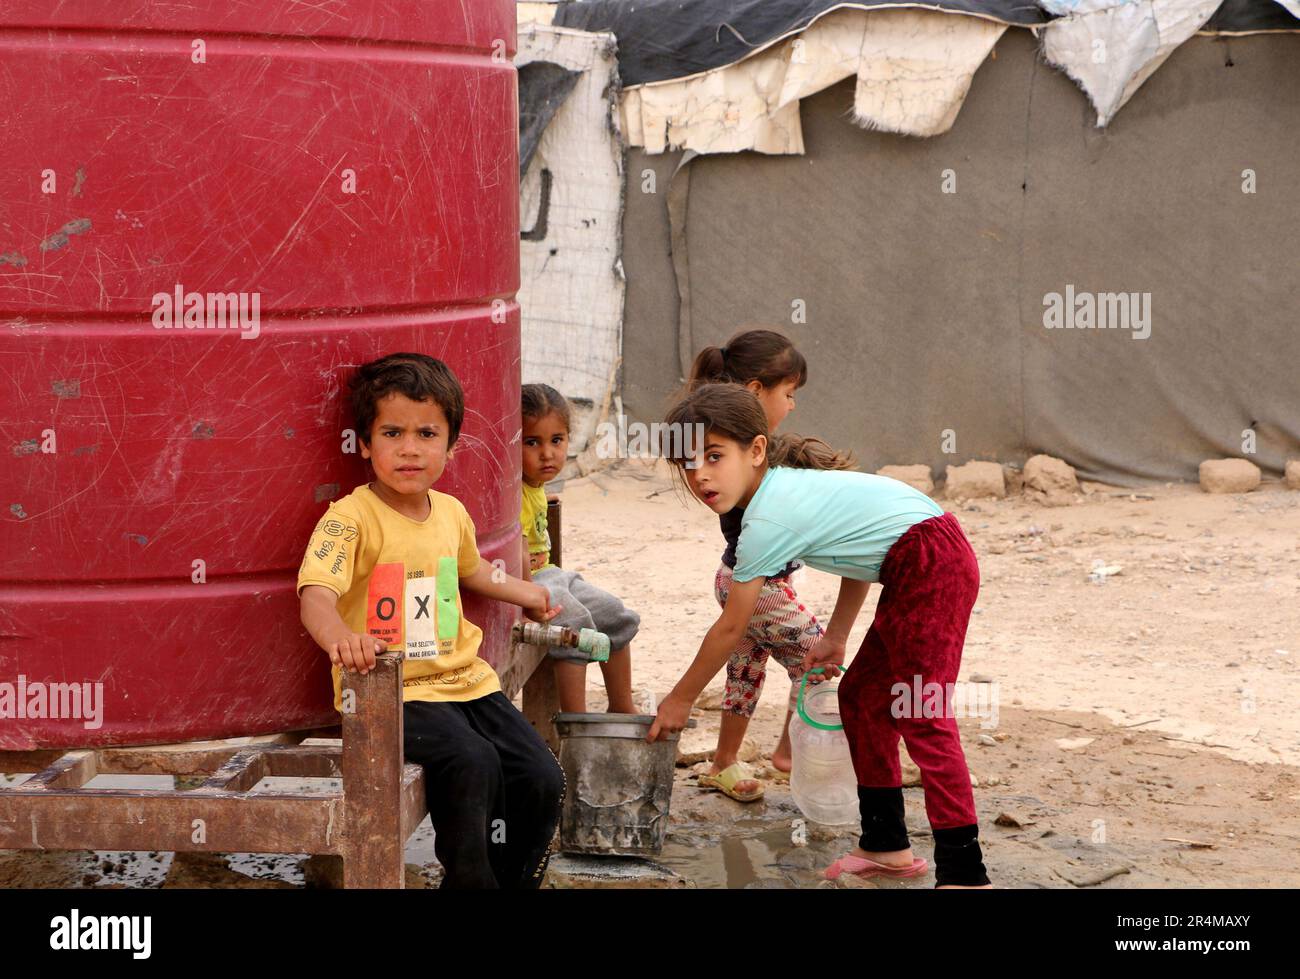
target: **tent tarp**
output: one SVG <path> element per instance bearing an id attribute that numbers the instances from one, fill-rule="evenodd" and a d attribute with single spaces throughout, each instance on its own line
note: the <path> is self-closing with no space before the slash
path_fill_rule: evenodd
<path id="1" fill-rule="evenodd" d="M 640 420 L 659 420 L 690 356 L 748 323 L 772 325 L 790 335 L 810 361 L 810 381 L 786 427 L 855 451 L 866 469 L 894 463 L 927 463 L 941 477 L 945 466 L 977 458 L 1017 461 L 1039 451 L 1067 459 L 1086 477 L 1122 484 L 1195 478 L 1201 459 L 1245 455 L 1271 476 L 1300 454 L 1300 404 L 1294 377 L 1300 358 L 1300 282 L 1294 274 L 1293 134 L 1300 129 L 1300 39 L 1293 35 L 1252 36 L 1228 44 L 1235 67 L 1225 67 L 1225 44 L 1195 36 L 1180 46 L 1107 131 L 1096 130 L 1067 77 L 1044 65 L 1029 33 L 1010 29 L 980 70 L 956 124 L 943 136 L 919 141 L 857 128 L 845 120 L 855 92 L 850 78 L 803 101 L 807 156 L 703 155 L 670 180 L 680 156 L 631 154 L 630 174 L 654 168 L 659 194 L 629 188 L 624 226 L 628 291 L 624 331 L 625 403 Z M 1069 330 L 1047 327 L 1048 296 L 1121 293 L 1145 297 L 1129 328 L 1088 328 L 1081 315 Z M 673 192 L 689 173 L 681 248 L 669 249 Z"/>
<path id="2" fill-rule="evenodd" d="M 1294 0 L 1225 0 L 1204 27 L 1203 31 L 1230 34 L 1284 31 L 1300 31 L 1300 22 L 1294 14 L 1300 11 L 1300 5 Z"/>
<path id="3" fill-rule="evenodd" d="M 567 69 L 551 62 L 537 61 L 518 66 L 520 150 L 520 178 L 526 173 L 543 133 L 560 107 L 571 93 L 581 75 L 580 71 Z"/>
<path id="4" fill-rule="evenodd" d="M 568 0 L 555 4 L 554 24 L 583 30 L 611 32 L 618 38 L 621 82 L 626 87 L 686 77 L 738 62 L 787 35 L 801 32 L 825 14 L 841 8 L 871 9 L 910 8 L 979 17 L 1013 26 L 1036 29 L 1054 20 L 1049 10 L 1090 6 L 1073 0 L 1044 0 L 1042 7 L 1033 0 L 933 0 L 917 3 L 901 3 L 896 0 L 715 0 L 685 4 L 678 0 Z M 1300 6 L 1300 0 L 1225 0 L 1201 30 L 1208 32 L 1235 33 L 1300 30 L 1300 23 L 1293 14 Z"/>
<path id="5" fill-rule="evenodd" d="M 1045 24 L 1051 17 L 1029 0 L 942 0 L 910 4 L 887 0 L 845 3 L 840 0 L 712 0 L 685 5 L 679 0 L 596 0 L 592 2 L 568 2 L 557 4 L 554 24 L 581 29 L 613 32 L 618 39 L 620 75 L 625 87 L 687 76 L 737 62 L 781 38 L 801 31 L 822 16 L 836 9 L 924 8 L 958 14 L 975 15 L 1003 23 L 1029 27 Z"/>

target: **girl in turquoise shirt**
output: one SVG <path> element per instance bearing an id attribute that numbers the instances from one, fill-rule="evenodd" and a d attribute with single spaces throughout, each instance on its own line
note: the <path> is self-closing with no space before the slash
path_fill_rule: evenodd
<path id="1" fill-rule="evenodd" d="M 761 694 L 770 660 L 784 668 L 792 684 L 780 740 L 770 755 L 772 767 L 788 773 L 792 767 L 789 725 L 806 655 L 822 636 L 822 626 L 797 596 L 792 577 L 800 563 L 792 561 L 765 579 L 747 627 L 727 661 L 718 741 L 709 772 L 699 777 L 701 788 L 715 789 L 740 802 L 756 802 L 765 792 L 752 769 L 737 757 Z M 736 332 L 723 346 L 706 346 L 695 358 L 688 383 L 688 391 L 708 383 L 733 382 L 752 392 L 761 404 L 769 431 L 774 433 L 795 406 L 795 392 L 806 384 L 808 377 L 805 359 L 786 336 L 774 330 L 751 328 Z M 720 607 L 725 607 L 732 584 L 738 540 L 745 510 L 740 507 L 719 514 L 720 526 L 726 545 L 713 580 L 714 595 Z M 846 458 L 841 464 L 848 467 L 852 462 Z"/>
<path id="2" fill-rule="evenodd" d="M 898 741 L 901 736 L 922 776 L 926 809 L 935 841 L 936 887 L 987 887 L 972 790 L 953 711 L 952 689 L 957 679 L 966 629 L 980 584 L 977 560 L 955 517 L 910 486 L 889 478 L 833 468 L 840 456 L 822 441 L 791 436 L 771 438 L 762 406 L 752 393 L 734 384 L 708 384 L 690 393 L 668 413 L 669 430 L 692 430 L 701 437 L 676 443 L 703 447 L 672 459 L 694 497 L 719 514 L 744 507 L 731 590 L 722 613 L 705 637 L 691 666 L 663 701 L 647 739 L 684 728 L 694 701 L 727 659 L 746 628 L 764 582 L 794 558 L 841 578 L 840 594 L 824 637 L 806 656 L 804 667 L 822 666 L 835 676 L 845 661 L 847 636 L 873 581 L 884 586 L 872 624 L 839 688 L 841 717 L 857 777 L 862 829 L 858 847 L 833 862 L 824 875 L 915 877 L 926 873 L 928 862 L 913 855 L 905 826 Z M 899 690 L 926 690 L 925 703 L 911 703 Z"/>

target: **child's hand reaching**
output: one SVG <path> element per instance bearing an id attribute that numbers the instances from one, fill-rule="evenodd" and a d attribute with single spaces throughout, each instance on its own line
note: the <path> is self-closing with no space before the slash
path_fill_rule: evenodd
<path id="1" fill-rule="evenodd" d="M 656 719 L 652 724 L 647 734 L 646 742 L 653 742 L 664 736 L 679 732 L 688 725 L 692 704 L 681 701 L 675 698 L 670 694 L 660 704 L 657 712 Z"/>
<path id="2" fill-rule="evenodd" d="M 335 641 L 326 644 L 325 648 L 333 665 L 365 674 L 376 665 L 376 656 L 386 650 L 386 642 L 370 635 L 350 633 Z"/>
<path id="3" fill-rule="evenodd" d="M 550 592 L 542 585 L 529 582 L 533 594 L 529 601 L 521 606 L 524 615 L 531 620 L 543 624 L 547 623 L 563 610 L 563 606 L 550 607 Z"/>
<path id="4" fill-rule="evenodd" d="M 804 672 L 819 666 L 825 668 L 823 675 L 827 680 L 839 675 L 842 670 L 846 652 L 846 645 L 843 639 L 826 634 L 806 654 L 802 664 Z M 809 677 L 810 682 L 820 682 L 819 676 Z"/>

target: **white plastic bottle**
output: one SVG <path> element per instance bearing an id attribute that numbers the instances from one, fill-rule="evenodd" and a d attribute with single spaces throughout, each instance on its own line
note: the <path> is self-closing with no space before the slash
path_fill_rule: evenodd
<path id="1" fill-rule="evenodd" d="M 797 806 L 809 820 L 826 825 L 856 824 L 860 818 L 857 783 L 849 751 L 848 742 L 840 722 L 837 680 L 827 681 L 809 686 L 806 675 L 802 681 L 795 714 L 790 721 L 790 735 L 792 750 L 791 792 Z M 820 667 L 809 672 L 821 673 Z"/>

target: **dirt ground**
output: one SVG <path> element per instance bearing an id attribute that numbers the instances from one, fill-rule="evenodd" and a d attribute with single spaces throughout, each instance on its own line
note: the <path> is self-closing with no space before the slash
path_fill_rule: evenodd
<path id="1" fill-rule="evenodd" d="M 983 583 L 968 638 L 960 680 L 997 685 L 997 716 L 961 720 L 990 875 L 998 885 L 1017 887 L 1300 887 L 1300 669 L 1300 494 L 1268 482 L 1251 494 L 1212 496 L 1185 484 L 1133 491 L 1087 483 L 1073 505 L 1049 508 L 1019 498 L 943 504 L 958 514 L 979 556 Z M 716 519 L 706 508 L 675 493 L 664 465 L 632 461 L 564 484 L 564 564 L 625 599 L 642 616 L 642 630 L 633 644 L 634 686 L 661 696 L 677 681 L 717 612 L 711 586 L 722 545 Z M 766 765 L 783 719 L 790 683 L 779 669 L 771 673 L 749 734 L 748 753 L 768 783 L 766 799 L 747 806 L 694 787 L 696 765 L 678 767 L 671 830 L 651 886 L 740 887 L 825 887 L 818 870 L 853 843 L 853 831 L 814 827 L 804 841 L 786 779 Z M 172 858 L 170 854 L 0 854 L 0 886 L 294 886 L 313 876 L 303 857 Z M 702 696 L 683 750 L 701 758 L 716 738 L 721 677 Z M 838 579 L 804 568 L 795 579 L 802 601 L 828 618 Z M 413 886 L 437 879 L 426 825 L 407 848 Z M 909 787 L 908 819 L 918 854 L 931 855 L 920 787 Z M 552 866 L 551 886 L 586 886 L 562 860 Z M 853 651 L 868 626 L 879 589 L 874 587 L 848 647 Z M 599 673 L 589 671 L 588 710 L 604 708 Z M 928 879 L 879 886 L 930 886 Z"/>
<path id="2" fill-rule="evenodd" d="M 998 694 L 997 725 L 977 717 L 960 721 L 991 875 L 1007 886 L 1094 886 L 1094 878 L 1121 871 L 1097 886 L 1300 886 L 1300 668 L 1300 494 L 1268 481 L 1249 495 L 1208 495 L 1192 484 L 1132 491 L 1086 483 L 1073 505 L 1048 508 L 1018 497 L 942 504 L 958 514 L 980 558 L 982 583 L 964 654 L 961 680 L 994 680 Z M 642 615 L 642 631 L 633 644 L 635 683 L 663 694 L 676 682 L 718 610 L 710 589 L 721 546 L 715 516 L 673 491 L 665 467 L 631 462 L 564 485 L 565 564 L 634 605 Z M 669 864 L 690 876 L 689 848 L 718 855 L 718 825 L 747 847 L 726 872 L 695 876 L 705 886 L 812 886 L 806 853 L 791 845 L 789 827 L 798 815 L 781 780 L 769 784 L 766 801 L 748 806 L 693 788 L 691 771 L 680 768 Z M 790 684 L 780 669 L 770 672 L 749 737 L 757 764 L 764 765 L 779 735 Z M 801 598 L 814 612 L 829 618 L 839 580 L 806 568 L 795 581 Z M 920 788 L 908 788 L 908 819 L 921 855 L 930 849 Z M 688 748 L 709 748 L 716 737 L 719 711 L 698 709 Z M 871 620 L 879 588 L 873 588 L 848 645 L 854 651 Z M 589 702 L 602 705 L 598 672 L 590 671 Z M 699 700 L 716 705 L 721 678 Z M 1112 573 L 1093 574 L 1097 562 Z"/>

